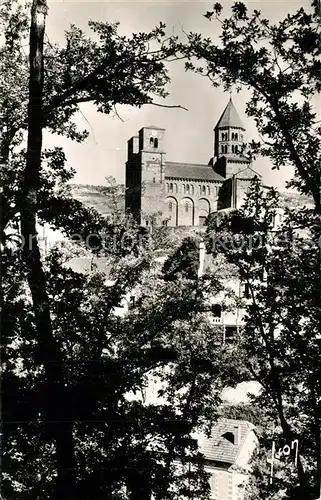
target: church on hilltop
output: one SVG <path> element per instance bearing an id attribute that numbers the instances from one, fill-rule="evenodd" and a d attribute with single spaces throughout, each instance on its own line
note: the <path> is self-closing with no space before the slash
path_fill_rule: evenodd
<path id="1" fill-rule="evenodd" d="M 178 226 L 202 226 L 209 214 L 225 209 L 236 209 L 240 207 L 252 179 L 261 177 L 252 167 L 251 161 L 246 155 L 243 150 L 245 128 L 233 103 L 231 97 L 214 129 L 214 140 L 213 155 L 208 164 L 195 164 L 166 161 L 166 154 L 164 145 L 165 137 L 165 129 L 154 126 L 144 127 L 128 141 L 128 156 L 126 164 L 126 185 L 125 204 L 126 208 L 140 225 L 148 226 L 153 220 L 157 225 Z"/>

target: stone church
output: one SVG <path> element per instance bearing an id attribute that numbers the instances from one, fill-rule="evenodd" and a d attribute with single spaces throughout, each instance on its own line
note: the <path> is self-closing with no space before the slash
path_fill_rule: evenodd
<path id="1" fill-rule="evenodd" d="M 203 225 L 208 215 L 219 210 L 232 208 L 239 208 L 251 181 L 255 177 L 262 177 L 252 168 L 251 161 L 244 152 L 243 146 L 245 129 L 231 98 L 228 103 L 214 129 L 214 140 L 213 155 L 208 164 L 197 164 L 173 162 L 167 160 L 164 144 L 166 130 L 155 126 L 144 127 L 128 141 L 128 158 L 126 164 L 126 208 L 140 225 L 148 225 L 153 222 L 158 225 L 177 226 L 199 226 Z"/>

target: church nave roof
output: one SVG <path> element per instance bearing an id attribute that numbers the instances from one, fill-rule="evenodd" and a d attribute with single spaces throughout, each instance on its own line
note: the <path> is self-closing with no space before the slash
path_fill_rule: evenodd
<path id="1" fill-rule="evenodd" d="M 165 170 L 165 178 L 179 178 L 189 180 L 210 181 L 214 181 L 223 182 L 225 179 L 220 175 L 213 170 L 212 166 L 208 165 L 171 162 L 166 161 Z"/>

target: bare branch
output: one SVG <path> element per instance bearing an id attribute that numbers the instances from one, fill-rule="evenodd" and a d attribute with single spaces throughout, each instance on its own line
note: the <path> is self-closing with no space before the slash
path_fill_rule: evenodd
<path id="1" fill-rule="evenodd" d="M 94 131 L 92 126 L 91 124 L 85 115 L 81 110 L 79 107 L 79 111 L 85 120 L 88 124 L 91 130 L 92 136 L 95 144 L 97 145 L 98 143 L 95 137 Z"/>
<path id="2" fill-rule="evenodd" d="M 186 111 L 188 111 L 188 108 L 185 107 L 180 105 L 168 105 L 157 103 L 152 102 L 150 103 L 146 103 L 146 104 L 155 106 L 165 108 L 173 108 L 182 109 Z"/>
<path id="3" fill-rule="evenodd" d="M 171 62 L 180 60 L 185 59 L 186 59 L 186 56 L 184 55 L 182 56 L 177 56 L 171 59 L 165 59 L 166 62 Z"/>
<path id="4" fill-rule="evenodd" d="M 119 121 L 123 122 L 126 120 L 122 119 L 122 118 L 119 114 L 117 110 L 116 105 L 114 105 L 114 112 L 115 116 L 116 116 L 121 120 Z"/>

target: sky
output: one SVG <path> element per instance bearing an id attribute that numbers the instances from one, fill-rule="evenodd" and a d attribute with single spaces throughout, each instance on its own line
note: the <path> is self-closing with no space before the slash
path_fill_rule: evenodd
<path id="1" fill-rule="evenodd" d="M 124 183 L 125 165 L 127 154 L 127 141 L 143 127 L 153 125 L 165 128 L 165 147 L 167 160 L 195 163 L 207 163 L 213 155 L 213 130 L 229 99 L 229 95 L 220 88 L 213 88 L 209 80 L 203 77 L 184 70 L 184 62 L 176 61 L 169 64 L 169 74 L 172 82 L 165 87 L 171 94 L 164 100 L 156 101 L 168 105 L 182 105 L 189 110 L 160 108 L 147 105 L 140 109 L 127 106 L 118 106 L 118 112 L 122 119 L 98 113 L 92 104 L 82 104 L 81 113 L 77 119 L 80 127 L 89 129 L 90 135 L 83 144 L 73 143 L 67 139 L 45 136 L 45 146 L 59 145 L 64 147 L 68 162 L 77 171 L 73 182 L 83 184 L 106 185 L 106 177 L 113 176 L 119 183 Z M 72 23 L 88 32 L 87 24 L 89 20 L 112 22 L 120 21 L 119 34 L 130 36 L 134 32 L 149 31 L 161 21 L 166 23 L 168 33 L 183 36 L 183 32 L 198 32 L 206 36 L 217 37 L 217 24 L 209 21 L 202 16 L 207 10 L 211 10 L 214 2 L 173 0 L 169 2 L 160 0 L 122 1 L 48 0 L 49 12 L 47 20 L 47 34 L 51 42 L 63 43 L 64 32 Z M 272 21 L 276 21 L 303 6 L 308 6 L 310 2 L 303 0 L 280 1 L 257 0 L 245 2 L 250 10 L 257 9 Z M 285 183 L 292 175 L 291 168 L 284 168 L 279 172 L 273 171 L 267 159 L 256 161 L 255 169 L 262 174 L 264 182 L 284 190 Z M 245 107 L 248 95 L 244 90 L 238 94 L 234 90 L 232 98 L 247 130 L 246 140 L 258 138 L 253 122 L 245 116 Z M 231 2 L 221 1 L 227 13 Z"/>

